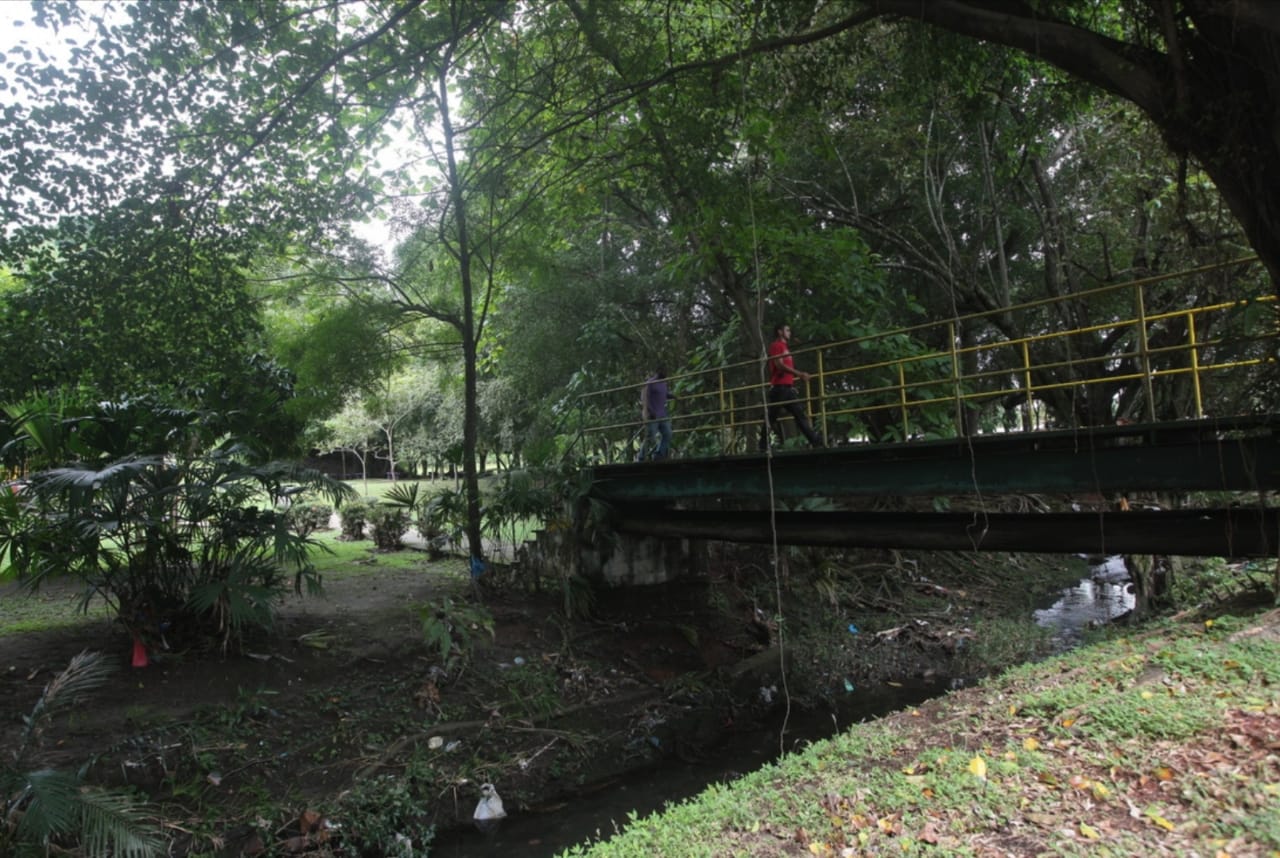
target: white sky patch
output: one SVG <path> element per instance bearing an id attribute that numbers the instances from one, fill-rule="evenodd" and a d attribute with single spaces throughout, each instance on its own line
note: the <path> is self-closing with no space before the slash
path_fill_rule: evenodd
<path id="1" fill-rule="evenodd" d="M 44 64 L 41 53 L 49 60 L 65 63 L 70 62 L 73 48 L 82 47 L 95 37 L 95 33 L 84 25 L 104 18 L 122 20 L 125 12 L 118 4 L 106 2 L 82 2 L 77 5 L 89 20 L 56 28 L 35 24 L 35 10 L 33 4 L 19 0 L 0 0 L 0 53 L 6 61 L 12 61 L 11 49 L 25 47 L 32 51 L 32 60 Z M 14 93 L 12 71 L 5 69 L 0 75 L 8 79 L 8 90 L 0 95 L 0 101 L 12 102 Z"/>
<path id="2" fill-rule="evenodd" d="M 0 0 L 0 105 L 26 104 L 36 100 L 27 96 L 27 87 L 23 84 L 15 67 L 27 62 L 37 66 L 71 63 L 75 47 L 83 48 L 98 37 L 95 22 L 103 17 L 123 21 L 128 15 L 127 4 L 102 0 L 82 0 L 77 4 L 85 20 L 68 26 L 38 26 L 35 22 L 35 10 L 32 3 L 19 0 Z M 406 122 L 386 147 L 372 153 L 374 159 L 390 165 L 406 165 L 394 169 L 405 170 L 424 157 L 423 145 L 414 139 L 411 122 Z M 383 212 L 384 217 L 350 224 L 350 233 L 389 254 L 404 236 L 397 233 L 397 221 L 388 205 Z M 23 48 L 30 52 L 30 58 L 21 52 Z"/>

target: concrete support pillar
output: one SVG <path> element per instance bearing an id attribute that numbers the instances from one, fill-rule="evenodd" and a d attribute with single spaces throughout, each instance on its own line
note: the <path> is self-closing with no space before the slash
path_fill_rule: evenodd
<path id="1" fill-rule="evenodd" d="M 610 587 L 639 586 L 666 583 L 694 570 L 695 562 L 690 540 L 617 533 L 607 547 L 580 547 L 579 572 L 591 581 Z"/>

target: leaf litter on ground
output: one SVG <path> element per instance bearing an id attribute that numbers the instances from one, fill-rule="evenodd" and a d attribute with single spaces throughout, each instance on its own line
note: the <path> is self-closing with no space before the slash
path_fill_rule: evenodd
<path id="1" fill-rule="evenodd" d="M 882 854 L 936 854 L 986 856 L 1063 855 L 1196 855 L 1220 858 L 1280 855 L 1280 608 L 1255 616 L 1175 619 L 1006 673 L 983 684 L 867 724 L 858 725 L 727 785 L 718 785 L 656 817 L 635 821 L 610 841 L 570 850 L 569 855 L 622 856 L 657 854 L 860 856 Z"/>

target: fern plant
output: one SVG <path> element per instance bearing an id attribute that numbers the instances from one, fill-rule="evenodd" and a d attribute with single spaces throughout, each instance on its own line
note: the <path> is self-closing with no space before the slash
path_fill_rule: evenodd
<path id="1" fill-rule="evenodd" d="M 448 670 L 452 665 L 469 659 L 473 645 L 473 639 L 477 633 L 485 632 L 492 638 L 495 633 L 494 619 L 483 606 L 469 604 L 446 596 L 438 603 L 428 602 L 417 607 L 426 644 L 440 653 L 442 662 Z"/>
<path id="2" fill-rule="evenodd" d="M 16 749 L 9 758 L 0 761 L 0 797 L 5 815 L 0 825 L 0 854 L 17 858 L 44 856 L 76 845 L 86 858 L 149 858 L 160 854 L 164 844 L 156 831 L 145 821 L 144 808 L 128 794 L 87 786 L 79 773 L 33 767 L 42 739 L 55 714 L 77 703 L 86 693 L 104 683 L 114 668 L 98 653 L 81 652 L 45 688 L 30 714 L 24 717 L 25 726 Z"/>

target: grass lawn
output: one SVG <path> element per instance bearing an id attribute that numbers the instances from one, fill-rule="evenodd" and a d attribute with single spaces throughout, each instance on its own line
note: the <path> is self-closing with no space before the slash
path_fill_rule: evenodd
<path id="1" fill-rule="evenodd" d="M 33 593 L 28 592 L 13 580 L 0 577 L 0 636 L 62 628 L 108 619 L 111 615 L 107 604 L 100 598 L 92 600 L 86 613 L 78 610 L 78 584 L 70 580 L 55 581 Z M 452 557 L 430 562 L 424 552 L 411 549 L 392 552 L 376 552 L 371 540 L 345 541 L 339 539 L 339 530 L 327 530 L 314 533 L 311 537 L 323 547 L 313 552 L 311 559 L 325 582 L 368 576 L 387 570 L 419 568 L 440 575 L 454 565 L 460 580 L 467 580 L 466 565 L 462 559 Z"/>
<path id="2" fill-rule="evenodd" d="M 77 589 L 69 582 L 57 582 L 34 593 L 30 593 L 10 579 L 0 579 L 0 636 L 62 628 L 103 620 L 111 616 L 108 607 L 102 599 L 93 599 L 85 613 L 78 610 Z"/>
<path id="3" fill-rule="evenodd" d="M 412 480 L 401 480 L 393 481 L 385 479 L 378 479 L 358 480 L 344 480 L 345 484 L 354 490 L 359 497 L 383 499 L 394 486 L 416 482 Z M 438 487 L 437 491 L 442 491 L 447 488 L 453 488 L 452 480 L 418 481 L 423 485 L 418 491 L 423 492 L 436 493 L 431 489 Z"/>
<path id="4" fill-rule="evenodd" d="M 317 570 L 326 580 L 336 577 L 354 577 L 367 574 L 370 569 L 389 569 L 426 568 L 429 562 L 424 552 L 410 549 L 388 552 L 377 552 L 371 540 L 347 541 L 339 539 L 339 532 L 335 530 L 312 533 L 312 538 L 324 547 L 313 553 L 312 560 Z M 434 567 L 445 561 L 436 561 Z M 457 563 L 462 567 L 462 561 L 458 558 Z"/>

